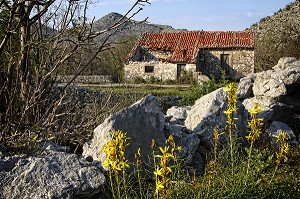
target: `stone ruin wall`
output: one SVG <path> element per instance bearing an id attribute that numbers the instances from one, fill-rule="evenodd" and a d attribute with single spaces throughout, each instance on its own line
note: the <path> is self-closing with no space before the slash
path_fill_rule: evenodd
<path id="1" fill-rule="evenodd" d="M 124 65 L 124 72 L 125 80 L 132 80 L 136 77 L 142 77 L 143 79 L 147 79 L 153 77 L 163 81 L 168 80 L 177 80 L 177 63 L 170 63 L 159 61 L 160 58 L 165 59 L 171 55 L 171 51 L 161 51 L 149 50 L 149 54 L 153 56 L 151 59 L 146 57 L 145 60 L 147 61 L 132 61 Z M 202 74 L 209 76 L 213 75 L 217 78 L 221 76 L 220 70 L 221 62 L 220 58 L 221 54 L 229 54 L 229 64 L 231 67 L 231 71 L 227 75 L 238 78 L 246 75 L 250 73 L 254 72 L 254 50 L 205 50 L 205 59 L 206 69 L 201 68 Z M 186 63 L 186 65 L 183 69 L 186 71 L 196 72 L 196 64 L 190 64 Z M 154 73 L 145 73 L 145 66 L 154 66 Z"/>
<path id="2" fill-rule="evenodd" d="M 125 80 L 129 81 L 134 79 L 136 77 L 141 77 L 144 79 L 148 79 L 152 77 L 154 77 L 158 79 L 163 81 L 168 80 L 176 80 L 177 78 L 177 64 L 164 62 L 160 61 L 151 61 L 147 62 L 131 62 L 128 64 L 124 66 L 124 72 Z M 187 64 L 184 70 L 189 71 L 195 71 L 195 67 L 196 68 L 195 64 Z M 145 66 L 154 66 L 154 72 L 152 73 L 146 73 L 145 70 Z"/>
<path id="3" fill-rule="evenodd" d="M 163 81 L 168 80 L 176 80 L 177 78 L 177 64 L 160 61 L 158 60 L 163 59 L 165 59 L 171 56 L 172 52 L 168 51 L 148 50 L 147 54 L 152 56 L 145 57 L 146 54 L 141 55 L 135 57 L 134 61 L 129 62 L 129 64 L 125 64 L 124 69 L 124 74 L 125 80 L 129 81 L 134 79 L 136 77 L 140 77 L 144 79 L 148 79 L 152 77 L 156 77 L 155 78 Z M 194 72 L 196 67 L 195 64 L 186 64 L 185 68 L 182 68 L 185 70 Z M 154 70 L 153 73 L 146 73 L 145 70 L 145 66 L 154 66 Z M 146 61 L 140 61 L 142 60 L 140 59 L 144 60 Z"/>
<path id="4" fill-rule="evenodd" d="M 229 54 L 229 60 L 230 70 L 231 70 L 228 75 L 231 77 L 236 77 L 238 78 L 242 76 L 246 76 L 247 74 L 255 72 L 254 71 L 254 50 L 206 50 L 205 53 L 205 57 L 206 71 L 205 69 L 204 74 L 208 76 L 211 74 L 215 76 L 215 77 L 219 77 L 221 75 L 220 72 L 219 68 L 221 67 L 221 54 Z"/>

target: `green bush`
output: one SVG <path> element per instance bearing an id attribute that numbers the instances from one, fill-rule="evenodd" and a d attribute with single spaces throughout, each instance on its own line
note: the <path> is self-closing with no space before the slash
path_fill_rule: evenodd
<path id="1" fill-rule="evenodd" d="M 194 77 L 193 78 L 193 73 L 189 71 L 188 72 L 183 70 L 182 69 L 181 76 L 177 78 L 176 83 L 179 84 L 196 84 L 196 81 Z"/>
<path id="2" fill-rule="evenodd" d="M 164 80 L 163 83 L 163 84 L 168 85 L 172 85 L 176 84 L 176 81 L 175 80 L 167 79 L 168 80 Z"/>
<path id="3" fill-rule="evenodd" d="M 141 78 L 143 77 L 138 76 L 134 77 L 133 83 L 134 82 L 136 84 L 146 83 L 145 79 Z"/>
<path id="4" fill-rule="evenodd" d="M 152 76 L 146 80 L 146 82 L 151 84 L 160 83 L 161 82 L 159 78 Z"/>
<path id="5" fill-rule="evenodd" d="M 197 99 L 215 90 L 224 86 L 229 82 L 223 78 L 221 80 L 217 80 L 212 76 L 211 80 L 200 85 L 198 84 L 192 87 L 191 88 L 190 92 L 184 96 L 182 100 L 179 101 L 179 105 L 193 105 Z"/>

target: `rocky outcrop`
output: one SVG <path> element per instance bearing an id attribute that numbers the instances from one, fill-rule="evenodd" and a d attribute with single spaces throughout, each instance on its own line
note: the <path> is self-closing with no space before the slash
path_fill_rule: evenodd
<path id="1" fill-rule="evenodd" d="M 238 95 L 243 96 L 239 98 L 243 101 L 243 105 L 248 109 L 252 107 L 255 102 L 264 108 L 264 115 L 260 115 L 267 120 L 282 121 L 288 123 L 297 112 L 299 113 L 300 107 L 299 101 L 300 95 L 299 88 L 300 90 L 300 61 L 293 58 L 288 57 L 286 58 L 282 58 L 279 60 L 277 65 L 273 67 L 275 69 L 249 75 L 242 79 L 237 91 Z M 244 99 L 245 95 L 239 93 L 246 93 L 244 92 L 253 93 L 250 98 Z M 247 79 L 251 79 L 251 81 L 246 81 Z"/>
<path id="2" fill-rule="evenodd" d="M 0 159 L 0 197 L 9 199 L 26 198 L 30 199 L 51 198 L 90 198 L 101 191 L 101 187 L 105 184 L 105 178 L 100 169 L 92 165 L 88 162 L 79 158 L 76 154 L 71 154 L 49 150 L 46 150 L 38 156 L 27 157 L 26 155 L 12 156 L 5 157 L 4 159 Z"/>
<path id="3" fill-rule="evenodd" d="M 142 149 L 141 150 L 141 158 L 146 164 L 149 163 L 149 157 L 151 154 L 151 145 L 153 138 L 158 146 L 162 146 L 165 142 L 165 137 L 163 131 L 165 122 L 164 120 L 164 116 L 158 103 L 156 97 L 149 95 L 127 108 L 125 108 L 118 112 L 109 116 L 107 119 L 94 130 L 94 134 L 93 138 L 90 142 L 85 144 L 83 148 L 83 156 L 87 158 L 87 157 L 91 157 L 96 160 L 102 163 L 106 158 L 106 155 L 101 151 L 105 143 L 112 139 L 111 136 L 111 132 L 119 130 L 122 130 L 123 132 L 127 132 L 127 137 L 130 138 L 130 143 L 128 147 L 126 147 L 125 157 L 131 162 L 135 162 L 134 156 L 137 152 L 138 148 Z"/>
<path id="4" fill-rule="evenodd" d="M 261 19 L 258 23 L 252 25 L 249 29 L 255 33 L 255 47 L 256 45 L 255 54 L 255 67 L 260 70 L 272 69 L 270 68 L 275 65 L 279 58 L 286 56 L 292 56 L 299 57 L 300 54 L 299 51 L 300 23 L 299 17 L 300 11 L 300 0 L 296 0 L 286 5 L 286 7 L 271 15 Z"/>

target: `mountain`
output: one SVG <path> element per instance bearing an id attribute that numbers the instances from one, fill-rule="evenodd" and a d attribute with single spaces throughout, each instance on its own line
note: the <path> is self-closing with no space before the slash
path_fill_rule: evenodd
<path id="1" fill-rule="evenodd" d="M 137 37 L 143 33 L 146 32 L 151 32 L 172 31 L 179 31 L 176 29 L 172 28 L 172 26 L 166 25 L 152 24 L 144 22 L 142 23 L 135 21 L 131 20 L 131 21 L 126 22 L 115 31 L 117 32 L 111 31 L 110 31 L 100 36 L 100 40 L 113 33 L 114 33 L 109 40 L 113 41 L 117 41 L 126 36 L 132 36 Z M 113 12 L 104 16 L 98 20 L 94 22 L 93 26 L 93 30 L 96 31 L 102 30 L 106 29 L 110 27 L 120 20 L 122 19 L 123 15 Z"/>
<path id="2" fill-rule="evenodd" d="M 256 61 L 255 65 L 258 70 L 264 70 L 268 69 L 276 64 L 279 58 L 286 56 L 290 56 L 300 58 L 300 0 L 296 0 L 277 12 L 270 16 L 263 18 L 257 23 L 253 24 L 248 30 L 252 30 L 255 34 L 256 48 Z"/>

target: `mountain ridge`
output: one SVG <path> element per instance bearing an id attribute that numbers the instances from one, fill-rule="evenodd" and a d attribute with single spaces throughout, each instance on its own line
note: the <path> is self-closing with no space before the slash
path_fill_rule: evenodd
<path id="1" fill-rule="evenodd" d="M 122 25 L 118 27 L 117 31 L 111 30 L 100 36 L 100 40 L 101 40 L 107 37 L 105 36 L 111 35 L 110 38 L 111 41 L 119 41 L 122 37 L 129 36 L 139 37 L 142 33 L 147 32 L 159 32 L 166 31 L 170 32 L 179 31 L 183 31 L 180 29 L 174 29 L 172 26 L 168 25 L 154 24 L 145 22 L 141 22 L 133 20 L 129 20 L 126 17 L 122 20 L 127 21 L 122 24 Z M 95 31 L 104 30 L 112 26 L 122 19 L 124 16 L 116 12 L 111 12 L 104 16 L 94 22 L 93 26 L 93 30 Z"/>

